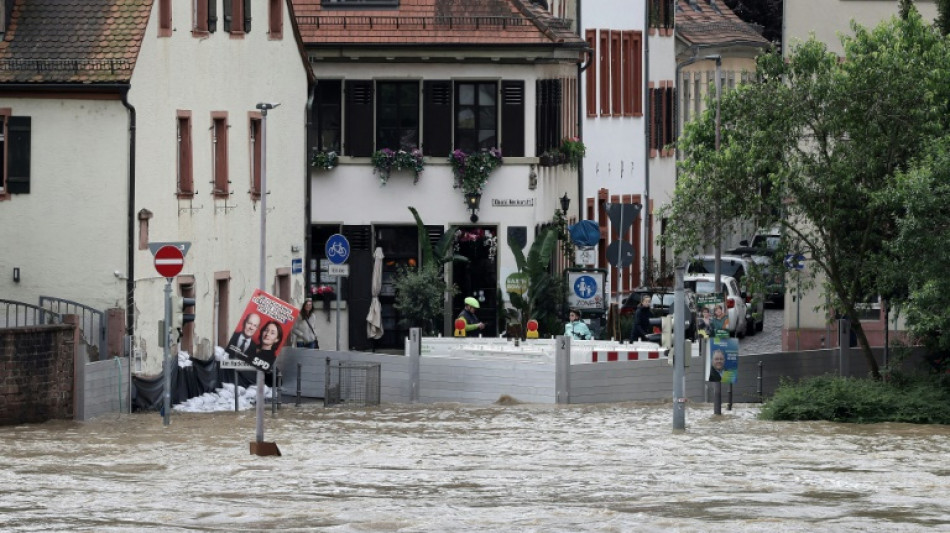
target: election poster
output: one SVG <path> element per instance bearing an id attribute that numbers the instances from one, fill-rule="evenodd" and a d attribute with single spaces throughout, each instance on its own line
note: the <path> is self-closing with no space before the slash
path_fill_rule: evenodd
<path id="1" fill-rule="evenodd" d="M 299 311 L 296 307 L 273 296 L 260 289 L 256 289 L 246 307 L 225 349 L 231 359 L 238 359 L 263 371 L 270 371 L 273 367 L 280 350 L 290 336 L 293 325 Z"/>

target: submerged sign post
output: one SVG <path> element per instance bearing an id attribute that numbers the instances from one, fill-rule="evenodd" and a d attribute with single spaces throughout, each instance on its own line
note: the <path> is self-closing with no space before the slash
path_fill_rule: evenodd
<path id="1" fill-rule="evenodd" d="M 172 279 L 182 271 L 184 266 L 184 257 L 190 246 L 190 242 L 178 242 L 174 243 L 153 243 L 148 246 L 154 257 L 153 264 L 158 274 L 167 279 L 164 291 L 164 326 L 161 331 L 164 338 L 163 347 L 163 369 L 164 378 L 163 425 L 169 425 L 171 405 L 170 396 L 170 356 L 169 352 L 171 341 L 170 334 L 172 314 L 171 303 L 171 287 Z"/>
<path id="2" fill-rule="evenodd" d="M 331 264 L 328 267 L 328 274 L 336 276 L 337 285 L 336 290 L 336 350 L 339 351 L 340 347 L 340 318 L 341 296 L 341 278 L 349 275 L 349 265 L 345 264 L 349 257 L 350 253 L 350 245 L 346 237 L 341 234 L 334 234 L 326 241 L 325 252 L 327 257 Z"/>

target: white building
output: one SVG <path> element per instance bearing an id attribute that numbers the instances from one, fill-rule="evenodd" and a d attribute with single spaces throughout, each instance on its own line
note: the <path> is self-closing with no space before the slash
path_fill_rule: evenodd
<path id="1" fill-rule="evenodd" d="M 182 273 L 173 281 L 174 294 L 196 298 L 195 323 L 185 328 L 181 347 L 199 358 L 210 357 L 214 344 L 224 344 L 253 289 L 260 285 L 261 192 L 267 193 L 265 289 L 287 299 L 302 299 L 303 275 L 292 276 L 293 258 L 303 258 L 304 230 L 303 218 L 307 163 L 304 138 L 308 84 L 311 74 L 297 34 L 291 4 L 283 0 L 161 0 L 131 3 L 118 0 L 86 0 L 79 2 L 0 0 L 4 37 L 0 44 L 0 112 L 3 121 L 3 191 L 0 198 L 1 271 L 19 271 L 18 280 L 4 274 L 0 286 L 2 297 L 32 303 L 42 294 L 70 300 L 96 308 L 119 310 L 111 325 L 124 330 L 137 373 L 160 373 L 163 350 L 158 344 L 159 322 L 163 317 L 165 279 L 154 270 L 150 242 L 190 242 Z M 255 104 L 278 101 L 282 106 L 267 115 L 267 165 L 263 169 L 264 119 Z M 126 354 L 120 341 L 102 349 L 101 357 Z M 261 191 L 261 175 L 266 175 L 268 191 Z"/>

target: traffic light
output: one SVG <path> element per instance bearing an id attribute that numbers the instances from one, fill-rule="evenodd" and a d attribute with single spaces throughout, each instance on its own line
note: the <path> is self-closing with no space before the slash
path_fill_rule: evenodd
<path id="1" fill-rule="evenodd" d="M 188 323 L 194 322 L 195 318 L 194 308 L 197 301 L 193 298 L 172 295 L 172 329 L 178 331 L 179 336 L 181 335 L 183 326 Z M 191 308 L 191 312 L 186 312 L 187 308 Z"/>

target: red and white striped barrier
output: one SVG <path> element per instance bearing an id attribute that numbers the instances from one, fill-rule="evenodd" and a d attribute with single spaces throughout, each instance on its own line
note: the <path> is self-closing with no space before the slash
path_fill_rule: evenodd
<path id="1" fill-rule="evenodd" d="M 619 350 L 601 351 L 595 349 L 592 353 L 592 362 L 627 361 L 639 360 L 658 359 L 662 356 L 660 351 L 630 350 L 625 351 Z"/>

